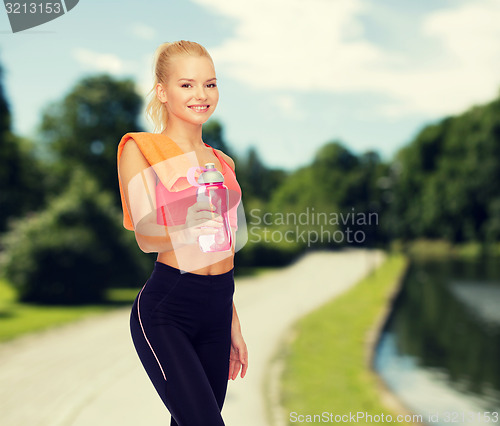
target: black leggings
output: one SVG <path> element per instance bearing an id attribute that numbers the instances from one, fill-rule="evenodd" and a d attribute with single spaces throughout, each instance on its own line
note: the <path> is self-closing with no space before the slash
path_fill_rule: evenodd
<path id="1" fill-rule="evenodd" d="M 231 338 L 232 307 L 234 288 L 234 268 L 224 274 L 210 275 L 202 275 L 190 273 L 181 273 L 180 270 L 160 262 L 155 262 L 154 270 L 134 301 L 130 317 L 130 327 L 133 343 L 140 359 L 149 377 L 172 417 L 171 426 L 219 426 L 224 425 L 221 412 L 227 389 L 229 373 L 229 362 Z"/>

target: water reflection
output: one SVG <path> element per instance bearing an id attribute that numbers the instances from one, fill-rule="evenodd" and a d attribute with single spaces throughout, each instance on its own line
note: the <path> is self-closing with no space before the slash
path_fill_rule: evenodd
<path id="1" fill-rule="evenodd" d="M 403 287 L 377 348 L 374 367 L 394 393 L 413 411 L 424 416 L 424 421 L 430 424 L 481 424 L 488 423 L 483 412 L 500 411 L 500 278 L 499 259 L 475 260 L 420 260 L 414 259 L 410 267 Z M 489 423 L 500 424 L 500 418 L 491 417 Z M 439 419 L 428 420 L 431 413 L 438 413 Z M 446 419 L 445 412 L 451 413 Z"/>

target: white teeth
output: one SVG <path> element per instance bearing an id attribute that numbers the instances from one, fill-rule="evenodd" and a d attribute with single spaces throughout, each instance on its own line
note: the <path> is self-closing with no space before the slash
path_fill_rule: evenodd
<path id="1" fill-rule="evenodd" d="M 204 110 L 208 108 L 208 106 L 198 107 L 200 106 L 194 106 L 190 107 L 190 108 L 200 111 L 200 110 Z"/>

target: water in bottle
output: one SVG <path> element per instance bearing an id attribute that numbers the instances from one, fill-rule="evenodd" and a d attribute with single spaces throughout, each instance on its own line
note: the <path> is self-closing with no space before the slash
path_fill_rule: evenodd
<path id="1" fill-rule="evenodd" d="M 220 215 L 223 220 L 223 227 L 219 228 L 217 233 L 213 234 L 201 235 L 198 238 L 199 247 L 204 252 L 211 252 L 226 251 L 231 249 L 232 241 L 232 236 L 229 222 L 228 211 L 229 199 L 228 190 L 224 183 L 224 177 L 215 167 L 215 163 L 206 163 L 204 168 L 196 167 L 190 168 L 188 174 L 188 181 L 193 185 L 197 186 L 197 202 L 202 201 L 210 203 L 215 209 L 212 214 L 213 218 Z M 202 171 L 197 181 L 194 177 L 194 173 L 199 170 Z"/>

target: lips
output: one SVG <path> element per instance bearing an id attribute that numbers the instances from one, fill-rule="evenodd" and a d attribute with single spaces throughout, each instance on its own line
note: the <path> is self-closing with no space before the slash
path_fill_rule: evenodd
<path id="1" fill-rule="evenodd" d="M 209 110 L 210 105 L 192 105 L 187 107 L 189 108 L 196 112 L 205 112 Z"/>

